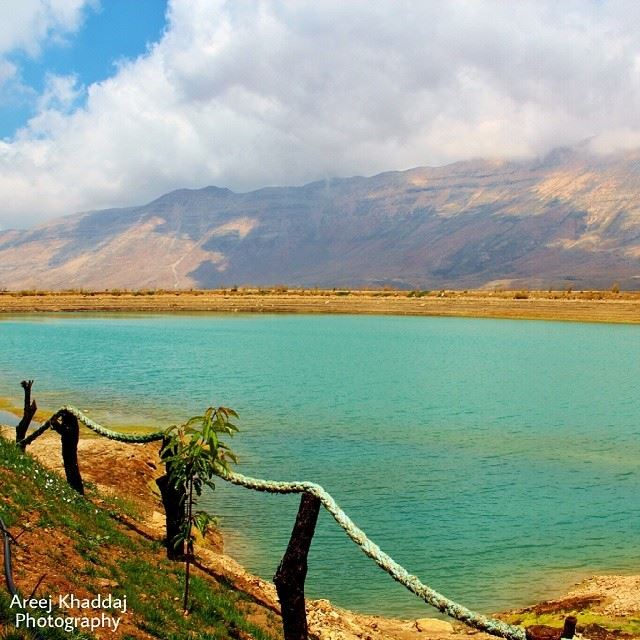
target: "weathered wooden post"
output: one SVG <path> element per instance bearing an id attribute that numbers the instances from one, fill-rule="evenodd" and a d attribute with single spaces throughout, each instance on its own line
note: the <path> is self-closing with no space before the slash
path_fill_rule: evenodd
<path id="1" fill-rule="evenodd" d="M 77 450 L 79 439 L 79 427 L 77 418 L 72 414 L 67 411 L 62 411 L 57 419 L 52 422 L 52 428 L 61 435 L 62 447 L 62 454 L 67 483 L 80 494 L 84 496 L 84 488 L 78 464 L 77 454 Z"/>
<path id="2" fill-rule="evenodd" d="M 36 402 L 31 400 L 31 391 L 34 380 L 24 380 L 20 383 L 24 391 L 24 403 L 23 416 L 16 427 L 16 442 L 20 442 L 25 438 L 27 430 L 37 410 Z M 24 449 L 27 445 L 21 444 L 19 446 Z"/>
<path id="3" fill-rule="evenodd" d="M 176 539 L 183 529 L 185 522 L 185 512 L 186 492 L 183 486 L 176 487 L 171 480 L 172 473 L 171 462 L 167 460 L 174 453 L 167 449 L 168 437 L 162 440 L 161 457 L 165 465 L 165 474 L 157 479 L 156 483 L 160 491 L 165 512 L 166 524 L 166 542 L 167 558 L 174 560 L 184 560 L 185 548 L 184 540 L 176 544 Z"/>
<path id="4" fill-rule="evenodd" d="M 305 605 L 304 584 L 307 572 L 307 557 L 314 533 L 321 502 L 317 497 L 302 493 L 300 504 L 290 540 L 285 553 L 273 579 L 281 605 L 284 636 L 285 640 L 308 640 L 308 630 Z"/>
<path id="5" fill-rule="evenodd" d="M 571 640 L 575 635 L 577 620 L 576 616 L 569 616 L 565 618 L 563 629 L 558 628 L 545 625 L 532 625 L 526 628 L 526 636 L 527 640 L 557 640 L 566 639 Z"/>
<path id="6" fill-rule="evenodd" d="M 5 580 L 9 593 L 13 596 L 18 593 L 13 576 L 11 552 L 10 546 L 11 542 L 16 543 L 16 539 L 12 536 L 6 527 L 4 521 L 0 517 L 0 532 L 2 532 L 4 539 L 3 549 L 4 571 Z"/>
<path id="7" fill-rule="evenodd" d="M 561 633 L 561 638 L 570 640 L 574 637 L 576 630 L 577 622 L 577 618 L 574 616 L 569 616 L 565 618 L 562 634 Z"/>

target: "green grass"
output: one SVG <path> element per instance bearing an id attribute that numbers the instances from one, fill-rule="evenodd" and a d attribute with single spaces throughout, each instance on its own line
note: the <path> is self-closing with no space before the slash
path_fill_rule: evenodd
<path id="1" fill-rule="evenodd" d="M 182 616 L 181 604 L 184 582 L 184 573 L 180 565 L 164 566 L 162 583 L 157 578 L 157 567 L 140 558 L 133 558 L 120 563 L 114 570 L 112 577 L 124 586 L 113 594 L 126 597 L 130 607 L 144 616 L 143 630 L 153 635 L 170 639 L 190 637 L 190 631 L 195 627 L 201 632 L 200 638 L 226 638 L 237 635 L 240 629 L 258 640 L 270 640 L 270 636 L 262 630 L 246 621 L 242 608 L 246 601 L 240 593 L 231 591 L 219 585 L 215 588 L 208 582 L 197 576 L 191 576 L 191 596 L 192 602 L 189 617 Z"/>
<path id="2" fill-rule="evenodd" d="M 16 629 L 13 627 L 15 619 L 15 609 L 10 608 L 10 597 L 4 589 L 0 593 L 0 640 L 32 640 L 33 636 L 21 629 Z M 72 632 L 65 632 L 63 629 L 38 629 L 39 636 L 47 640 L 94 640 L 95 636 L 91 634 L 76 631 Z"/>
<path id="3" fill-rule="evenodd" d="M 565 617 L 571 615 L 575 615 L 578 620 L 578 632 L 591 625 L 596 625 L 612 631 L 618 631 L 636 636 L 640 635 L 640 619 L 634 618 L 617 618 L 593 612 L 588 610 L 571 611 L 573 610 L 550 613 L 538 614 L 531 611 L 504 616 L 504 619 L 508 622 L 526 627 L 533 625 L 546 625 L 556 627 L 562 627 Z"/>
<path id="4" fill-rule="evenodd" d="M 196 575 L 192 576 L 190 614 L 185 617 L 182 612 L 182 592 L 184 585 L 183 564 L 168 561 L 160 544 L 130 533 L 117 519 L 124 511 L 134 512 L 135 508 L 125 500 L 99 494 L 95 487 L 88 486 L 86 498 L 73 491 L 59 475 L 45 468 L 6 439 L 0 437 L 0 484 L 2 491 L 0 514 L 8 526 L 19 530 L 28 523 L 31 530 L 46 529 L 49 541 L 56 536 L 70 544 L 50 548 L 51 557 L 61 574 L 67 569 L 70 550 L 74 554 L 75 566 L 65 577 L 70 583 L 94 594 L 105 593 L 105 581 L 113 586 L 106 589 L 116 597 L 127 596 L 128 607 L 132 614 L 124 614 L 141 630 L 161 640 L 202 640 L 245 637 L 250 636 L 258 640 L 271 640 L 272 636 L 246 620 L 246 612 L 252 606 L 246 595 L 228 586 Z M 0 640 L 13 640 L 24 637 L 14 629 L 15 611 L 9 608 L 10 600 L 4 587 L 0 591 Z M 42 637 L 48 640 L 94 638 L 86 633 L 69 634 L 58 629 L 41 630 Z M 50 595 L 39 589 L 37 597 Z M 34 585 L 23 585 L 27 594 Z M 14 559 L 14 570 L 18 569 L 19 562 Z"/>

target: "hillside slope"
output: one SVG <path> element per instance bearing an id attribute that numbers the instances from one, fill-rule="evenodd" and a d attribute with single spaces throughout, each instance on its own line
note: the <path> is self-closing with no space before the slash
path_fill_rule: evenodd
<path id="1" fill-rule="evenodd" d="M 300 187 L 274 187 L 241 194 L 215 187 L 175 191 L 143 206 L 83 213 L 59 219 L 28 231 L 0 231 L 0 287 L 11 289 L 42 288 L 208 288 L 237 285 L 273 285 L 377 287 L 386 285 L 414 289 L 493 287 L 500 286 L 542 288 L 609 288 L 615 282 L 628 289 L 640 288 L 640 151 L 593 157 L 581 146 L 555 151 L 541 161 L 516 162 L 479 160 L 435 168 L 419 168 L 371 177 L 327 180 Z"/>
<path id="2" fill-rule="evenodd" d="M 91 632 L 78 627 L 78 631 L 62 630 L 52 622 L 38 633 L 45 638 L 109 638 L 131 640 L 160 638 L 164 640 L 225 638 L 267 640 L 280 637 L 278 618 L 252 600 L 249 595 L 201 572 L 194 576 L 192 609 L 188 618 L 182 615 L 180 600 L 183 578 L 182 565 L 166 561 L 163 546 L 138 523 L 148 505 L 109 491 L 109 486 L 103 487 L 104 493 L 90 485 L 87 499 L 78 495 L 56 474 L 0 436 L 0 515 L 19 542 L 13 545 L 14 580 L 26 598 L 33 589 L 37 598 L 52 598 L 52 610 L 24 609 L 33 617 L 65 620 L 105 617 Z M 86 476 L 113 478 L 115 458 L 121 479 L 128 476 L 132 493 L 146 494 L 145 480 L 152 460 L 150 449 L 138 449 L 135 455 L 108 451 L 95 442 L 83 452 L 99 465 Z M 0 636 L 13 638 L 34 637 L 22 630 L 26 623 L 16 618 L 21 609 L 14 607 L 2 581 L 0 596 Z M 82 601 L 88 598 L 92 603 L 98 595 L 126 602 L 126 606 L 83 608 Z M 59 438 L 48 437 L 36 447 L 41 451 L 48 446 L 48 461 Z M 17 623 L 22 623 L 16 635 L 7 635 Z"/>

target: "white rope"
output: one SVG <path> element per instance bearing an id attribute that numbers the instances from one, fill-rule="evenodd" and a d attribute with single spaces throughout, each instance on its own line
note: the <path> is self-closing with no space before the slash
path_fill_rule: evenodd
<path id="1" fill-rule="evenodd" d="M 420 598 L 440 611 L 474 628 L 508 640 L 526 640 L 525 630 L 520 627 L 477 613 L 447 598 L 422 582 L 380 549 L 349 517 L 337 504 L 331 495 L 318 484 L 304 481 L 284 482 L 252 478 L 235 472 L 216 469 L 216 474 L 230 483 L 257 491 L 275 493 L 307 493 L 318 498 L 323 505 L 349 537 L 361 550 L 394 579 Z M 81 411 L 71 406 L 64 406 L 44 424 L 48 424 L 63 411 L 73 415 L 86 426 L 100 435 L 114 440 L 132 443 L 149 442 L 161 440 L 165 435 L 163 430 L 146 434 L 125 434 L 108 429 L 92 420 Z"/>

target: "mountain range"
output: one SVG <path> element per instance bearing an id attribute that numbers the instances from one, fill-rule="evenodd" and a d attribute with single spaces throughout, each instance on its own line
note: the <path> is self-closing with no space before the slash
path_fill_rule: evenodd
<path id="1" fill-rule="evenodd" d="M 394 287 L 408 289 L 465 288 L 610 288 L 615 282 L 623 289 L 640 289 L 640 150 L 595 156 L 583 145 L 555 150 L 539 160 L 473 160 L 440 167 L 388 172 L 371 177 L 334 178 L 296 187 L 270 187 L 239 194 L 224 188 L 182 189 L 166 194 L 145 205 L 85 212 L 63 217 L 31 229 L 0 231 L 0 289 L 206 288 L 279 285 L 314 287 Z"/>

